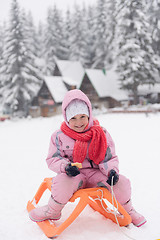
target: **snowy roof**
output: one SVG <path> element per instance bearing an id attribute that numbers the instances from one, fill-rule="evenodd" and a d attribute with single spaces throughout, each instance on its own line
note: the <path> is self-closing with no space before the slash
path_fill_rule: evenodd
<path id="1" fill-rule="evenodd" d="M 71 86 L 77 86 L 77 82 L 71 78 L 67 77 L 62 77 L 63 81 L 64 82 Z"/>
<path id="2" fill-rule="evenodd" d="M 160 93 L 160 83 L 157 83 L 153 85 L 143 84 L 145 85 L 140 85 L 138 88 L 139 95 L 140 94 L 144 95 L 147 94 L 156 93 Z"/>
<path id="3" fill-rule="evenodd" d="M 107 71 L 106 75 L 104 74 L 102 70 L 96 69 L 86 69 L 86 73 L 91 82 L 95 89 L 97 93 L 100 98 L 105 97 L 111 97 L 117 100 L 124 100 L 128 98 L 127 93 L 122 90 L 119 89 L 119 84 L 117 74 L 112 70 Z"/>
<path id="4" fill-rule="evenodd" d="M 56 60 L 56 63 L 60 71 L 62 76 L 64 77 L 64 81 L 70 85 L 75 85 L 78 89 L 81 84 L 83 77 L 85 73 L 84 69 L 82 65 L 79 61 L 74 61 L 60 60 Z"/>
<path id="5" fill-rule="evenodd" d="M 117 100 L 127 100 L 128 98 L 128 92 L 122 89 L 120 89 L 120 81 L 118 79 L 118 75 L 115 70 L 115 66 L 111 69 L 106 71 L 106 75 L 107 81 L 108 91 L 111 97 Z"/>
<path id="6" fill-rule="evenodd" d="M 103 70 L 95 69 L 86 69 L 86 73 L 91 82 L 97 93 L 99 97 L 106 97 L 108 94 L 107 82 L 107 78 L 106 77 L 102 71 Z"/>
<path id="7" fill-rule="evenodd" d="M 45 75 L 44 80 L 52 96 L 57 103 L 61 103 L 63 101 L 64 97 L 68 90 L 67 89 L 64 83 L 63 82 L 62 77 L 56 76 L 46 76 Z"/>

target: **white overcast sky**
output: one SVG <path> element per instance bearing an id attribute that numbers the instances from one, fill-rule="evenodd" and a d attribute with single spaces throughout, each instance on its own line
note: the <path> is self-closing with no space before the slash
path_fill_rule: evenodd
<path id="1" fill-rule="evenodd" d="M 80 4 L 78 5 L 85 3 L 86 6 L 95 4 L 97 0 L 18 0 L 20 7 L 21 7 L 32 12 L 32 13 L 35 23 L 39 21 L 40 20 L 45 20 L 47 12 L 48 6 L 53 6 L 55 2 L 59 9 L 65 10 L 69 7 L 71 9 L 74 4 L 75 3 Z M 12 0 L 0 0 L 0 22 L 2 22 L 4 20 L 8 20 L 9 13 L 11 5 Z"/>

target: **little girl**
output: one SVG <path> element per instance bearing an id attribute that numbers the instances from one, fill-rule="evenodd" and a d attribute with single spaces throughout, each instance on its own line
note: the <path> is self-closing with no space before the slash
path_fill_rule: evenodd
<path id="1" fill-rule="evenodd" d="M 133 208 L 131 200 L 131 192 L 130 181 L 125 177 L 119 173 L 118 158 L 115 153 L 115 148 L 114 143 L 109 133 L 103 128 L 99 124 L 97 120 L 93 120 L 91 103 L 86 95 L 81 90 L 72 90 L 67 93 L 62 104 L 62 110 L 64 118 L 64 122 L 62 124 L 60 129 L 53 133 L 51 138 L 48 156 L 46 160 L 48 165 L 49 169 L 57 173 L 57 176 L 53 178 L 51 193 L 51 196 L 47 205 L 32 210 L 29 214 L 31 220 L 38 222 L 48 219 L 57 220 L 61 218 L 61 211 L 65 205 L 76 191 L 83 188 L 105 187 L 111 191 L 111 182 L 113 182 L 113 189 L 116 197 L 119 202 L 129 214 L 131 216 L 133 224 L 138 227 L 142 226 L 147 220 Z M 75 162 L 82 163 L 82 168 L 80 169 L 76 166 L 72 166 L 72 163 L 77 163 Z"/>

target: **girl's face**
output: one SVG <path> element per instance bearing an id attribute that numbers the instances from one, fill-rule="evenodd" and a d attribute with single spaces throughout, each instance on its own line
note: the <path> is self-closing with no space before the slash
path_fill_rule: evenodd
<path id="1" fill-rule="evenodd" d="M 71 129 L 77 132 L 83 132 L 88 124 L 89 120 L 88 121 L 88 116 L 84 114 L 78 114 L 76 115 L 72 118 L 69 120 L 69 125 Z"/>

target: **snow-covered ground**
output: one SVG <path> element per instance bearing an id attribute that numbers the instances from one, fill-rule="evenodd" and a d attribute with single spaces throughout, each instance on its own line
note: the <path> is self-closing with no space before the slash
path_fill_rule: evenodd
<path id="1" fill-rule="evenodd" d="M 82 213 L 58 238 L 60 240 L 91 240 L 124 240 L 130 239 L 122 233 L 129 235 L 132 239 L 141 240 L 153 240 L 160 239 L 160 182 L 159 178 L 160 166 L 160 113 L 147 115 L 143 114 L 105 114 L 97 116 L 102 126 L 106 127 L 111 134 L 115 142 L 117 152 L 120 162 L 120 172 L 130 178 L 132 185 L 132 198 L 135 208 L 145 215 L 146 219 L 148 220 L 147 224 L 140 228 L 136 228 L 131 224 L 128 228 L 124 227 L 120 228 L 109 220 L 106 219 L 98 213 L 93 211 L 89 206 Z M 10 121 L 0 122 L 0 187 L 1 191 L 0 198 L 0 238 L 4 240 L 46 240 L 47 238 L 42 232 L 36 223 L 30 220 L 26 209 L 27 201 L 32 199 L 40 184 L 45 177 L 52 177 L 54 174 L 47 167 L 45 160 L 48 150 L 51 133 L 58 128 L 63 117 L 61 115 L 50 118 L 26 119 Z M 63 214 L 63 218 L 67 215 L 71 205 L 65 207 Z M 42 201 L 47 201 L 48 195 Z"/>

